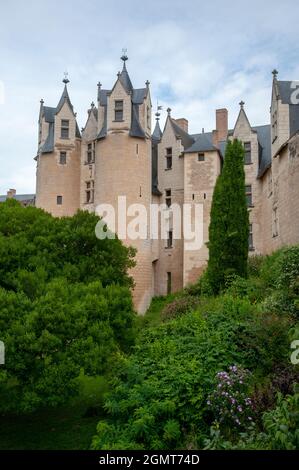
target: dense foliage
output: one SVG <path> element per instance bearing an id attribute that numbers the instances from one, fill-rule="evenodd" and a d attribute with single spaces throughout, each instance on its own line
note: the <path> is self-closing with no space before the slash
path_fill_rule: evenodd
<path id="1" fill-rule="evenodd" d="M 163 309 L 160 324 L 148 325 L 140 331 L 133 353 L 129 356 L 121 354 L 113 372 L 110 391 L 105 402 L 107 418 L 99 422 L 97 432 L 92 445 L 93 449 L 105 449 L 256 448 L 265 449 L 298 447 L 298 433 L 292 433 L 298 424 L 298 397 L 293 390 L 298 378 L 298 367 L 290 363 L 291 350 L 290 345 L 298 324 L 293 311 L 298 302 L 297 283 L 299 272 L 296 262 L 299 251 L 299 247 L 282 250 L 262 260 L 253 259 L 249 271 L 255 274 L 248 279 L 232 277 L 221 296 L 215 297 L 201 294 L 201 283 L 185 291 L 167 306 L 161 305 Z M 279 286 L 290 301 L 273 310 L 269 308 L 269 301 Z M 273 286 L 272 274 L 278 284 Z M 225 399 L 221 399 L 222 390 L 225 394 Z"/>
<path id="2" fill-rule="evenodd" d="M 244 152 L 243 144 L 237 140 L 227 142 L 223 169 L 221 175 L 218 177 L 213 195 L 211 211 L 211 220 L 209 228 L 209 251 L 208 274 L 209 281 L 214 293 L 218 293 L 224 286 L 226 277 L 232 274 L 236 274 L 246 278 L 247 274 L 247 267 L 249 228 L 248 210 L 245 193 Z"/>
<path id="3" fill-rule="evenodd" d="M 45 405 L 56 405 L 64 402 L 77 391 L 79 374 L 96 375 L 106 370 L 114 354 L 121 349 L 126 350 L 132 341 L 134 317 L 130 289 L 132 282 L 126 272 L 132 264 L 133 251 L 125 248 L 118 239 L 97 240 L 94 229 L 99 218 L 87 212 L 79 212 L 73 217 L 59 219 L 33 207 L 23 208 L 14 200 L 0 205 L 0 338 L 5 344 L 5 367 L 0 368 L 0 411 L 30 411 Z"/>

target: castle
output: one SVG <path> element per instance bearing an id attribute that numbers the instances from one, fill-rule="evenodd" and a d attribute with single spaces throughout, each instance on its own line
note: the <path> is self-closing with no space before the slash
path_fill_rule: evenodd
<path id="1" fill-rule="evenodd" d="M 299 243 L 299 105 L 294 97 L 292 82 L 277 80 L 277 71 L 273 71 L 272 97 L 269 124 L 261 126 L 252 126 L 245 112 L 244 103 L 240 102 L 240 111 L 233 129 L 228 129 L 228 113 L 226 109 L 216 109 L 216 127 L 215 131 L 189 135 L 187 119 L 174 119 L 169 108 L 163 132 L 159 124 L 159 109 L 156 114 L 156 126 L 151 132 L 152 110 L 149 82 L 142 88 L 134 89 L 126 67 L 127 55 L 122 55 L 123 67 L 111 89 L 105 89 L 98 83 L 97 105 L 91 103 L 86 124 L 80 133 L 67 87 L 68 79 L 64 78 L 64 89 L 58 105 L 54 107 L 45 106 L 43 100 L 40 105 L 36 181 L 36 205 L 57 216 L 72 215 L 80 208 L 93 212 L 99 204 L 111 204 L 117 209 L 117 199 L 119 195 L 127 196 L 127 204 L 141 203 L 148 209 L 152 203 L 165 204 L 168 211 L 174 203 L 179 205 L 201 203 L 203 208 L 203 245 L 198 250 L 187 251 L 183 237 L 175 238 L 170 228 L 167 240 L 153 240 L 149 232 L 144 240 L 125 239 L 124 243 L 137 247 L 136 265 L 132 270 L 135 286 L 133 293 L 135 308 L 140 313 L 144 313 L 153 296 L 178 290 L 198 279 L 206 265 L 208 257 L 207 241 L 213 192 L 217 177 L 221 172 L 227 139 L 239 138 L 244 144 L 245 154 L 246 194 L 250 216 L 249 249 L 251 253 L 265 254 L 285 245 Z"/>

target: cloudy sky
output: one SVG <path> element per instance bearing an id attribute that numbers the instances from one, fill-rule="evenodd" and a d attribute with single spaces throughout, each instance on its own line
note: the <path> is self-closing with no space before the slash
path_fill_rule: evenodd
<path id="1" fill-rule="evenodd" d="M 127 66 L 134 86 L 142 87 L 147 79 L 151 81 L 151 92 L 154 107 L 157 100 L 163 105 L 162 122 L 165 118 L 166 108 L 170 106 L 174 117 L 186 117 L 189 121 L 190 131 L 213 130 L 216 107 L 228 107 L 230 126 L 234 124 L 239 108 L 238 103 L 243 98 L 249 119 L 253 125 L 268 124 L 272 74 L 273 67 L 279 69 L 279 79 L 299 80 L 299 58 L 298 33 L 299 2 L 295 0 L 208 1 L 186 0 L 121 0 L 63 0 L 11 0 L 0 4 L 0 194 L 5 194 L 8 188 L 16 188 L 18 193 L 31 193 L 35 191 L 35 165 L 33 160 L 37 147 L 37 124 L 40 98 L 44 99 L 46 105 L 56 106 L 62 92 L 63 71 L 67 70 L 70 78 L 69 92 L 81 127 L 85 124 L 87 108 L 92 100 L 96 101 L 97 81 L 101 81 L 104 88 L 112 87 L 121 64 L 120 57 L 122 48 L 127 48 L 129 59 Z"/>

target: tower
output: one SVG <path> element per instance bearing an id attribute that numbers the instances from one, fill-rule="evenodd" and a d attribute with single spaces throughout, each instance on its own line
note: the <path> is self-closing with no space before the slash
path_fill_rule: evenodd
<path id="1" fill-rule="evenodd" d="M 81 137 L 73 107 L 68 94 L 67 85 L 69 81 L 66 74 L 63 81 L 64 87 L 62 95 L 57 106 L 53 107 L 44 106 L 43 100 L 41 100 L 39 119 L 38 151 L 36 158 L 37 163 L 36 174 L 36 206 L 42 208 L 55 216 L 66 216 L 73 215 L 80 207 L 79 191 L 80 177 L 80 153 Z"/>
<path id="2" fill-rule="evenodd" d="M 132 204 L 141 204 L 144 208 L 149 222 L 152 189 L 151 152 L 151 100 L 148 80 L 145 87 L 137 89 L 133 86 L 126 67 L 128 56 L 124 53 L 121 59 L 123 63 L 122 72 L 117 74 L 117 80 L 111 90 L 103 89 L 98 83 L 98 132 L 95 153 L 94 208 L 101 204 L 109 204 L 115 209 L 116 221 L 125 216 L 126 209 L 118 209 L 119 197 L 125 197 L 127 210 L 131 205 L 132 212 L 126 217 L 129 224 L 136 215 L 132 208 Z M 139 313 L 143 313 L 149 305 L 153 294 L 153 277 L 152 252 L 149 225 L 144 239 L 133 239 L 125 233 L 120 236 L 120 225 L 115 229 L 127 246 L 132 246 L 137 249 L 136 264 L 131 273 L 134 279 L 135 285 L 133 295 L 135 307 Z M 121 230 L 126 230 L 126 225 Z"/>

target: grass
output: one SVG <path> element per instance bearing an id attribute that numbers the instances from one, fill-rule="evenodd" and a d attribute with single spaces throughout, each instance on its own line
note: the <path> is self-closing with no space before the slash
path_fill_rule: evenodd
<path id="1" fill-rule="evenodd" d="M 140 330 L 145 327 L 154 326 L 158 326 L 161 322 L 161 312 L 166 305 L 174 300 L 181 293 L 168 294 L 170 295 L 164 296 L 154 297 L 149 307 L 144 316 L 139 316 L 137 319 L 137 325 Z"/>
<path id="2" fill-rule="evenodd" d="M 56 409 L 46 409 L 29 415 L 13 416 L 0 416 L 0 450 L 69 450 L 76 449 L 80 450 L 89 449 L 92 438 L 96 431 L 96 425 L 104 413 L 102 408 L 103 396 L 107 390 L 107 385 L 104 377 L 80 377 L 80 395 L 67 406 Z"/>

